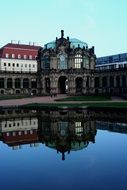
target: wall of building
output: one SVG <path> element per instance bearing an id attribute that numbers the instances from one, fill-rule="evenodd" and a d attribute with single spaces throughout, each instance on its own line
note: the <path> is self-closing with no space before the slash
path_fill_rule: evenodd
<path id="1" fill-rule="evenodd" d="M 36 73 L 37 71 L 37 61 L 35 60 L 28 60 L 18 59 L 14 59 L 0 58 L 0 71 L 4 71 L 19 72 L 25 72 Z"/>

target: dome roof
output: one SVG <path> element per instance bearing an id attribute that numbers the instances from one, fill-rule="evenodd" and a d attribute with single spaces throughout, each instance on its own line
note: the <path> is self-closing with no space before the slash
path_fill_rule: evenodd
<path id="1" fill-rule="evenodd" d="M 73 47 L 76 48 L 79 46 L 81 48 L 83 48 L 84 45 L 85 48 L 88 47 L 87 43 L 84 42 L 75 38 L 71 38 L 70 41 L 71 42 L 70 45 L 72 49 Z"/>
<path id="2" fill-rule="evenodd" d="M 71 38 L 69 39 L 70 43 L 70 47 L 73 48 L 81 47 L 80 48 L 86 47 L 84 48 L 88 47 L 87 43 L 86 43 L 75 38 Z M 48 50 L 50 48 L 54 49 L 56 47 L 56 43 L 55 42 L 57 41 L 52 41 L 44 45 L 45 49 L 47 46 Z"/>

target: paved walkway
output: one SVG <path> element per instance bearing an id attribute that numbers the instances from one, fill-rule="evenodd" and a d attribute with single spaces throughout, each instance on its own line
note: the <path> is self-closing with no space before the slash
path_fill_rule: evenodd
<path id="1" fill-rule="evenodd" d="M 60 103 L 62 102 L 57 102 L 53 100 L 58 99 L 65 98 L 68 96 L 66 95 L 59 95 L 56 97 L 45 96 L 41 97 L 34 97 L 28 98 L 18 99 L 4 100 L 0 100 L 0 106 L 8 107 L 9 106 L 15 106 L 28 104 L 35 103 L 50 103 L 54 104 L 56 103 Z M 113 102 L 127 102 L 127 101 L 124 100 L 120 98 L 116 97 L 112 97 L 112 103 Z M 92 101 L 69 101 L 65 102 L 62 103 L 66 103 L 75 103 L 73 104 L 77 103 L 76 104 L 84 102 L 94 102 Z M 103 102 L 111 102 L 111 101 L 100 101 Z M 99 101 L 93 101 L 96 102 L 101 102 Z"/>
<path id="2" fill-rule="evenodd" d="M 54 100 L 54 99 L 58 99 L 67 97 L 67 95 L 60 95 L 56 97 L 45 96 L 41 97 L 32 97 L 28 98 L 16 99 L 4 100 L 0 100 L 0 106 L 6 106 L 4 107 L 9 106 L 15 106 L 28 104 L 35 103 L 56 103 Z"/>

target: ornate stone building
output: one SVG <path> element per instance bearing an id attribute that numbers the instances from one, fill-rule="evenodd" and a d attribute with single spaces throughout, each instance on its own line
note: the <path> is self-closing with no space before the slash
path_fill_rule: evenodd
<path id="1" fill-rule="evenodd" d="M 98 94 L 103 94 L 118 95 L 122 96 L 121 95 L 126 97 L 127 89 L 127 53 L 122 53 L 120 54 L 113 55 L 102 57 L 97 58 L 96 63 L 96 68 L 94 73 L 95 81 L 95 93 Z"/>
<path id="2" fill-rule="evenodd" d="M 69 39 L 69 37 L 65 38 L 64 37 L 64 32 L 65 31 L 61 30 L 61 37 L 56 39 L 55 41 L 48 43 L 42 48 L 38 51 L 38 58 L 37 56 L 38 65 L 39 88 L 40 95 L 47 95 L 51 93 L 54 94 L 62 94 L 67 93 L 68 95 L 85 94 L 94 93 L 94 74 L 93 76 L 95 65 L 95 61 L 96 57 L 94 53 L 94 47 L 88 49 L 88 45 L 84 42 L 81 41 L 77 39 Z"/>
<path id="3" fill-rule="evenodd" d="M 38 80 L 37 73 L 37 60 L 36 62 L 37 53 L 40 48 L 40 46 L 36 46 L 33 44 L 25 45 L 27 44 L 20 44 L 19 41 L 16 45 L 16 43 L 9 43 L 4 46 L 0 49 L 0 94 L 6 94 L 10 95 L 19 94 L 23 95 L 38 94 L 38 87 L 37 78 Z"/>

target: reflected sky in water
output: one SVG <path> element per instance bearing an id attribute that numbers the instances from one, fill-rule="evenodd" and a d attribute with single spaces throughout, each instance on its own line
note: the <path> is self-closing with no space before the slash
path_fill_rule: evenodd
<path id="1" fill-rule="evenodd" d="M 37 131 L 39 138 L 38 142 L 36 142 L 35 146 L 30 146 L 31 142 L 27 142 L 28 144 L 22 143 L 21 148 L 14 150 L 12 149 L 12 145 L 9 144 L 8 138 L 3 139 L 3 130 L 5 134 L 5 130 L 4 126 L 1 130 L 0 153 L 0 169 L 1 173 L 0 182 L 1 189 L 7 190 L 28 189 L 35 189 L 39 190 L 43 189 L 48 190 L 54 189 L 67 190 L 73 189 L 74 190 L 84 189 L 91 190 L 95 189 L 102 190 L 122 189 L 121 190 L 127 189 L 127 182 L 126 178 L 127 174 L 127 138 L 126 129 L 123 133 L 124 124 L 123 129 L 120 125 L 118 133 L 118 126 L 116 130 L 116 125 L 117 121 L 112 123 L 114 127 L 114 132 L 107 130 L 102 130 L 97 121 L 98 120 L 94 121 L 95 126 L 92 125 L 96 129 L 95 136 L 95 143 L 87 139 L 89 141 L 87 146 L 81 149 L 73 151 L 71 149 L 70 152 L 71 153 L 65 152 L 65 160 L 62 160 L 62 154 L 54 148 L 50 148 L 44 141 L 44 139 L 42 144 L 42 137 L 46 139 L 43 134 L 44 130 L 42 130 L 43 126 L 42 124 L 45 119 L 41 113 L 41 117 L 38 118 L 38 122 L 39 132 Z M 82 125 L 86 128 L 84 116 L 79 119 L 79 115 L 73 118 L 73 123 L 81 121 Z M 60 118 L 54 121 L 51 120 L 51 116 L 49 116 L 48 121 L 55 123 L 59 123 Z M 69 134 L 69 137 L 77 140 L 77 136 Z M 91 128 L 91 124 L 91 119 L 87 124 L 87 128 Z M 16 137 L 15 139 L 16 145 L 20 145 L 21 139 L 16 141 Z M 67 116 L 66 121 L 68 123 L 72 122 L 72 116 L 69 120 Z M 63 144 L 63 137 L 68 142 L 65 136 L 59 136 Z M 5 119 L 1 119 L 1 126 Z M 63 133 L 64 128 L 62 128 L 62 135 L 66 133 Z M 9 121 L 8 116 L 5 121 Z M 99 122 L 103 125 L 104 121 Z M 72 133 L 76 130 L 71 129 Z M 50 136 L 55 140 L 56 137 Z M 16 121 L 12 117 L 11 120 Z M 58 132 L 60 135 L 60 127 Z M 78 140 L 81 139 L 78 135 Z M 86 139 L 86 133 L 81 135 L 85 135 Z M 62 122 L 66 118 L 62 119 Z M 107 126 L 110 124 L 107 122 Z M 51 134 L 57 134 L 56 132 Z M 9 130 L 8 126 L 6 129 Z M 88 127 L 88 123 L 90 124 Z M 21 125 L 20 130 L 21 132 Z"/>

